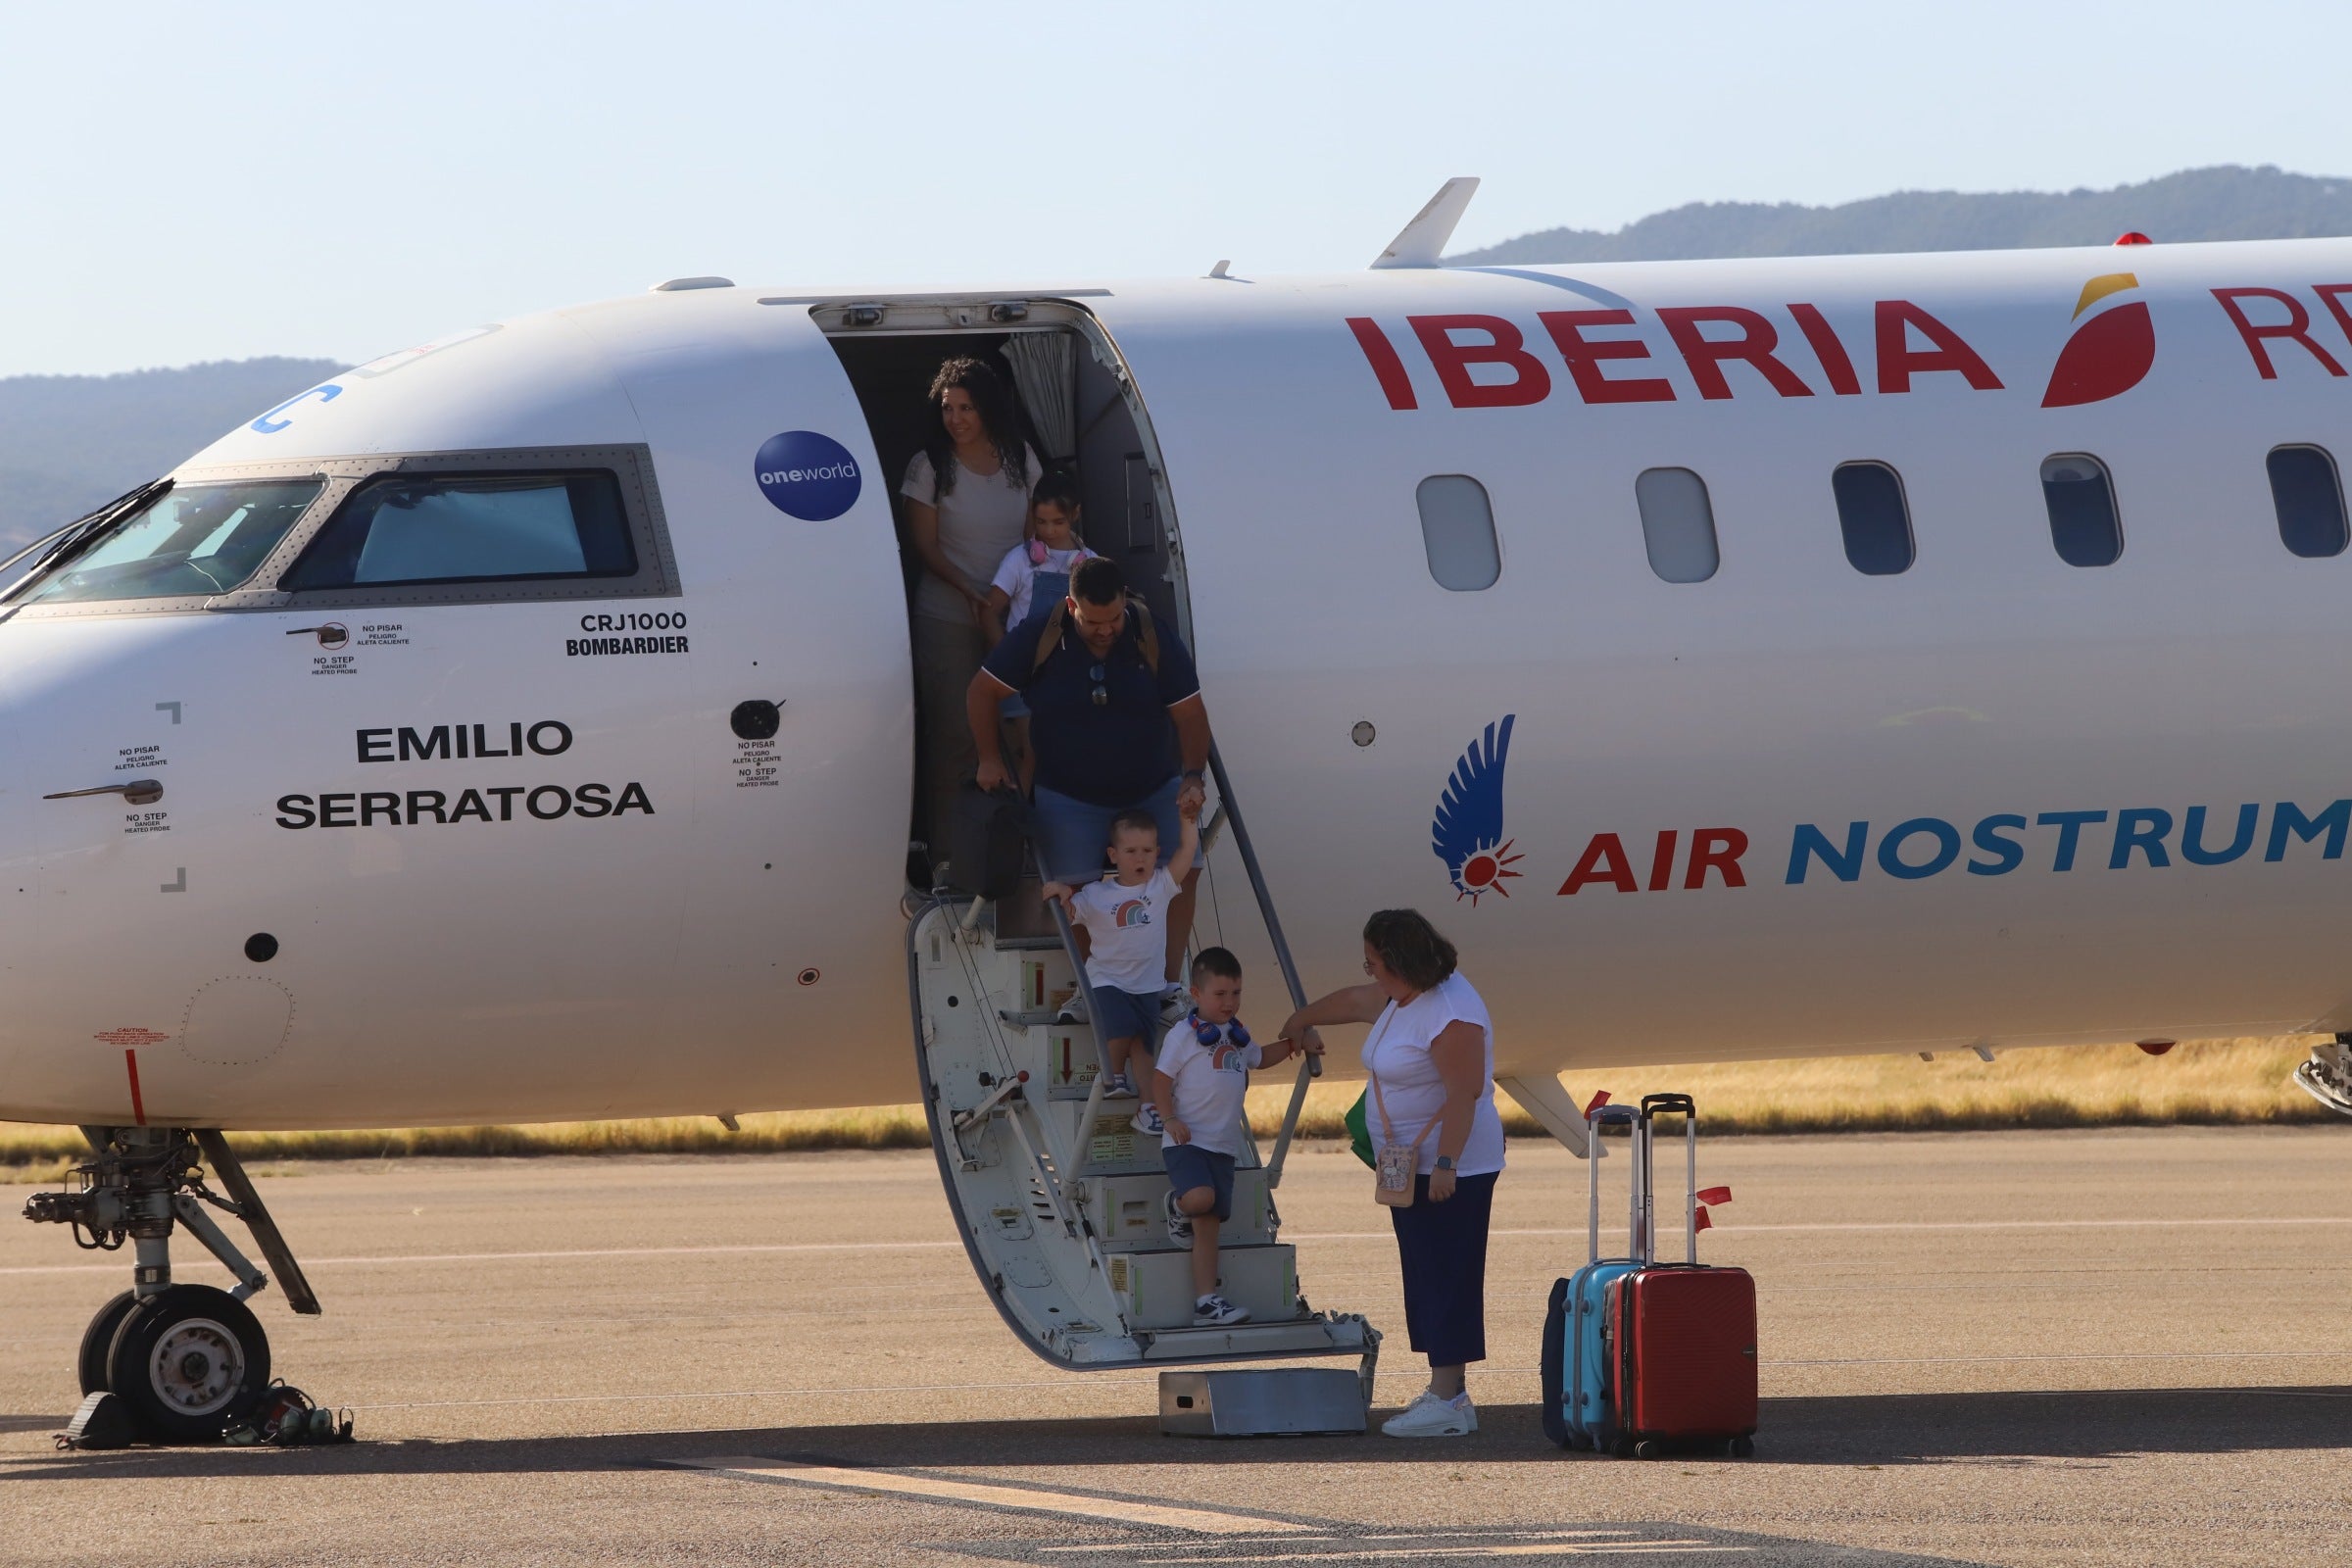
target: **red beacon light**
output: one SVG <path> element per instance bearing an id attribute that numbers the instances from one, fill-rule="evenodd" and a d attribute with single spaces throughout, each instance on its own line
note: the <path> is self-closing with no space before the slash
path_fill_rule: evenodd
<path id="1" fill-rule="evenodd" d="M 2157 1038 L 2137 1041 L 2135 1044 L 2139 1050 L 2151 1056 L 2161 1055 L 2171 1051 L 2177 1042 L 2173 1040 Z"/>
<path id="2" fill-rule="evenodd" d="M 2118 246 L 2144 245 L 2154 243 L 2149 236 L 2137 230 L 2124 232 L 2113 243 Z"/>

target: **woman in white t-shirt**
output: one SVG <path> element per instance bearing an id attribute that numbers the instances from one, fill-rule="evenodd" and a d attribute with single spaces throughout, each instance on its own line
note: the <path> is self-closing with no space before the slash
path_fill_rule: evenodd
<path id="1" fill-rule="evenodd" d="M 909 461 L 902 486 L 909 544 L 923 570 L 915 589 L 911 625 L 922 751 L 919 764 L 926 813 L 922 831 L 935 858 L 945 850 L 956 789 L 976 770 L 977 758 L 965 712 L 965 693 L 988 651 L 982 621 L 990 581 L 1004 554 L 1024 539 L 1030 490 L 1039 473 L 1037 458 L 1021 439 L 1018 407 L 1004 379 L 979 359 L 954 358 L 941 365 L 927 395 L 937 422 L 929 444 Z"/>
<path id="2" fill-rule="evenodd" d="M 1504 1162 L 1503 1134 L 1494 1102 L 1493 1028 L 1482 999 L 1457 970 L 1457 951 L 1417 910 L 1397 909 L 1375 912 L 1363 929 L 1365 984 L 1336 991 L 1295 1012 L 1280 1033 L 1302 1042 L 1319 1024 L 1371 1024 L 1361 1057 L 1371 1080 L 1366 1117 L 1375 1145 L 1413 1145 L 1418 1156 L 1415 1201 L 1389 1211 L 1397 1240 L 1410 1345 L 1431 1361 L 1431 1386 L 1382 1428 L 1390 1437 L 1459 1436 L 1476 1430 L 1476 1415 L 1464 1382 L 1466 1363 L 1485 1359 L 1483 1278 L 1494 1189 Z"/>

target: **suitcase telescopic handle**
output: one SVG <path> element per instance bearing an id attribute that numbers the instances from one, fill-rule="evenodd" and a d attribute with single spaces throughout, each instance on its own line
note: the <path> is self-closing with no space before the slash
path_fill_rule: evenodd
<path id="1" fill-rule="evenodd" d="M 1685 1117 L 1687 1177 L 1685 1211 L 1687 1234 L 1687 1261 L 1696 1264 L 1697 1207 L 1695 1164 L 1696 1112 L 1693 1099 L 1686 1094 L 1665 1093 L 1643 1096 L 1640 1111 L 1643 1133 L 1648 1133 L 1653 1118 L 1662 1113 L 1678 1112 Z"/>
<path id="2" fill-rule="evenodd" d="M 1638 1131 L 1641 1116 L 1635 1107 L 1615 1104 L 1600 1104 L 1591 1108 L 1587 1115 L 1590 1136 L 1587 1160 L 1589 1177 L 1589 1243 L 1590 1260 L 1597 1262 L 1600 1256 L 1599 1177 L 1600 1150 L 1597 1142 L 1600 1127 L 1607 1123 L 1621 1123 Z"/>

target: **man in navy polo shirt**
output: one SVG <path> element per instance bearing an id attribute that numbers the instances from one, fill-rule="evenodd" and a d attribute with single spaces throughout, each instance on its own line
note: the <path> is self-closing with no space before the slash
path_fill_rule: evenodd
<path id="1" fill-rule="evenodd" d="M 1047 879 L 1083 885 L 1102 873 L 1112 820 L 1122 810 L 1148 810 L 1158 822 L 1163 864 L 1180 843 L 1180 806 L 1202 802 L 1210 732 L 1191 654 L 1170 628 L 1155 621 L 1156 670 L 1149 659 L 1116 563 L 1095 558 L 1076 567 L 1061 614 L 1035 617 L 1010 632 L 986 661 L 967 691 L 967 712 L 979 757 L 978 781 L 986 789 L 1002 788 L 1008 779 L 1000 742 L 1000 709 L 1004 697 L 1019 691 L 1031 709 L 1031 742 L 1037 761 L 1033 823 Z M 1171 968 L 1182 956 L 1200 870 L 1196 862 L 1169 911 L 1168 949 Z M 1040 661 L 1041 640 L 1051 633 L 1055 641 Z"/>

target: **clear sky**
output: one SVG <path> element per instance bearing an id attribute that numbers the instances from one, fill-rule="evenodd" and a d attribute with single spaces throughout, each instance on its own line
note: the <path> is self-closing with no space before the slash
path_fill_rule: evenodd
<path id="1" fill-rule="evenodd" d="M 1607 228 L 1692 199 L 1840 201 L 1896 190 L 2102 187 L 2212 163 L 2271 163 L 2317 175 L 2352 173 L 2352 98 L 2335 79 L 2352 49 L 2352 6 L 2265 1 L 1725 3 L 1697 0 L 1182 5 L 665 0 L 660 5 L 418 0 L 249 7 L 121 0 L 106 6 L 9 4 L 0 59 L 0 374 L 99 371 L 274 353 L 364 359 L 457 326 L 700 272 L 798 286 L 1048 283 L 1202 270 L 1223 256 L 1249 273 L 1362 267 L 1448 174 L 1484 175 L 1456 248 L 1560 224 Z"/>

